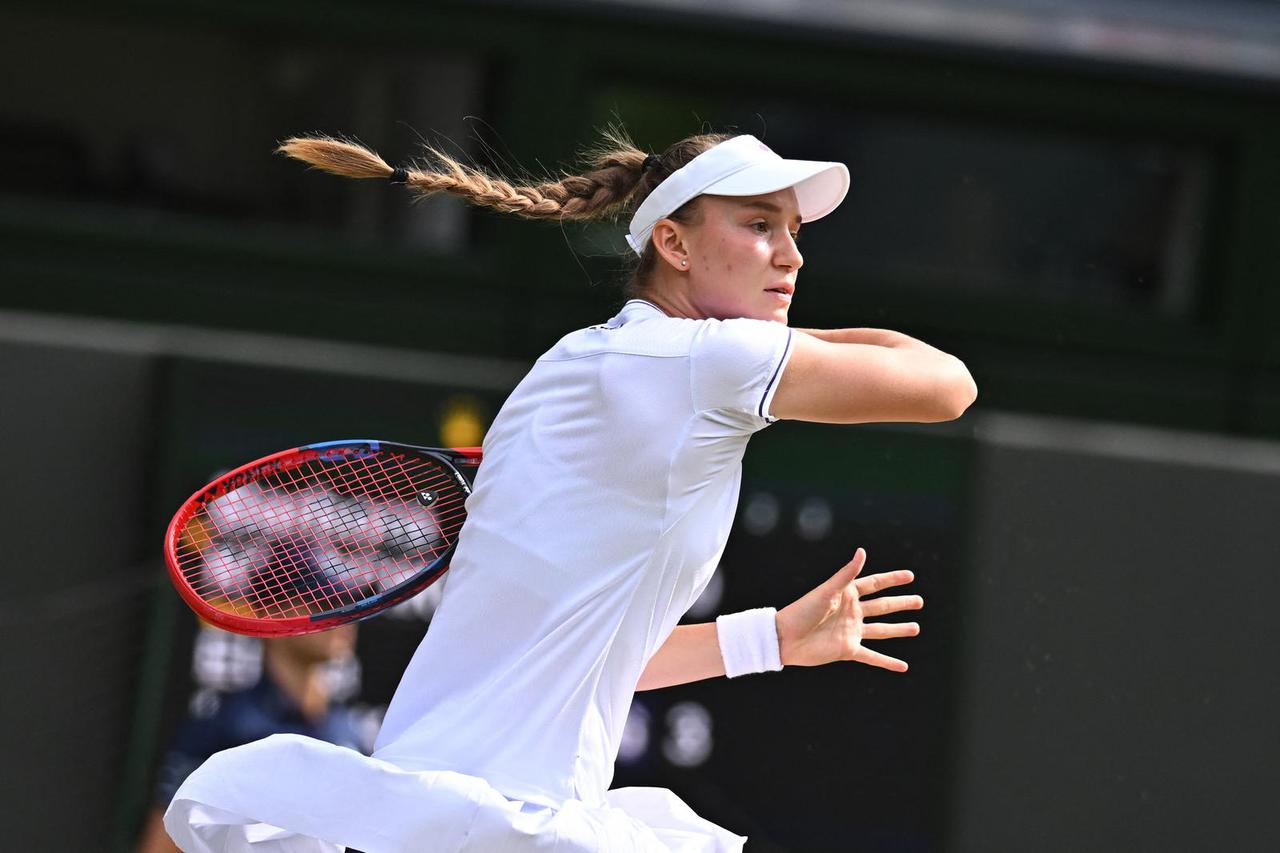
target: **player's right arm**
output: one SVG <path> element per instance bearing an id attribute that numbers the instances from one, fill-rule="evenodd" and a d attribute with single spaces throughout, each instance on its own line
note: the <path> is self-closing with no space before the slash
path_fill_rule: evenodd
<path id="1" fill-rule="evenodd" d="M 831 330 L 794 330 L 790 357 L 769 407 L 773 417 L 827 423 L 917 422 L 928 423 L 957 419 L 977 397 L 977 386 L 964 364 L 955 357 L 900 333 L 881 329 L 858 328 Z"/>

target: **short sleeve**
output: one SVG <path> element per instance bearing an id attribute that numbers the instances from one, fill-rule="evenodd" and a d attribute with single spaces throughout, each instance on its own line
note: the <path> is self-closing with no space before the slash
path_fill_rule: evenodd
<path id="1" fill-rule="evenodd" d="M 778 419 L 771 414 L 770 405 L 778 383 L 791 352 L 792 330 L 784 324 L 747 318 L 724 320 L 706 320 L 696 335 L 691 348 L 692 389 L 695 407 L 700 411 L 715 411 L 729 415 L 746 431 L 757 431 Z"/>

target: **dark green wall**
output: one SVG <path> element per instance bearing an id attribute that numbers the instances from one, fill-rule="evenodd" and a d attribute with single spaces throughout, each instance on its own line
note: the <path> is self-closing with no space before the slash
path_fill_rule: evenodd
<path id="1" fill-rule="evenodd" d="M 810 115 L 908 114 L 1072 138 L 1139 139 L 1195 147 L 1208 159 L 1212 181 L 1195 226 L 1202 248 L 1195 270 L 1193 309 L 1174 317 L 1079 303 L 1049 304 L 1011 292 L 927 289 L 856 267 L 808 266 L 793 314 L 796 325 L 867 325 L 901 329 L 960 355 L 979 381 L 980 405 L 1256 435 L 1280 435 L 1280 344 L 1274 242 L 1280 219 L 1280 98 L 1275 90 L 1190 78 L 920 49 L 800 32 L 758 35 L 687 19 L 682 27 L 651 17 L 522 10 L 514 4 L 220 4 L 124 3 L 112 12 L 111 26 L 144 28 L 181 42 L 199 35 L 263 45 L 303 45 L 351 60 L 353 75 L 369 57 L 463 49 L 484 69 L 483 122 L 500 154 L 531 168 L 567 166 L 594 128 L 619 117 L 644 147 L 658 148 L 706 123 L 764 134 L 772 112 L 742 108 L 782 103 Z M 604 228 L 508 221 L 485 213 L 470 214 L 469 247 L 460 254 L 434 254 L 378 238 L 337 239 L 322 230 L 275 228 L 208 215 L 149 215 L 26 190 L 0 197 L 0 249 L 5 265 L 0 306 L 282 332 L 529 359 L 567 330 L 603 318 L 619 300 L 614 285 L 626 257 L 585 254 Z M 413 135 L 401 125 L 362 129 L 354 117 L 325 116 L 326 127 L 281 125 L 227 157 L 264 158 L 278 136 L 311 130 L 356 131 L 385 152 L 412 151 Z M 340 205 L 401 205 L 393 189 L 360 185 L 333 196 L 333 177 L 306 176 Z M 110 61 L 109 44 L 100 56 L 80 56 L 83 66 L 34 84 L 62 88 L 75 84 L 86 104 L 92 101 L 96 63 Z M 65 21 L 104 23 L 90 5 L 63 4 Z M 416 128 L 435 126 L 443 118 L 394 114 Z M 40 13 L 14 13 L 21 24 L 56 14 L 45 4 Z M 293 177 L 298 165 L 278 159 L 268 167 Z M 16 49 L 24 27 L 12 26 L 5 37 Z M 858 228 L 833 216 L 829 228 Z"/>

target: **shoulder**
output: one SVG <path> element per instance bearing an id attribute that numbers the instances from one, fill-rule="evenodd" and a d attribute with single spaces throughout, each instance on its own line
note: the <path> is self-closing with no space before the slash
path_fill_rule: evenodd
<path id="1" fill-rule="evenodd" d="M 713 319 L 697 321 L 698 325 L 693 334 L 692 346 L 695 351 L 711 356 L 724 355 L 730 356 L 753 352 L 771 353 L 790 339 L 792 331 L 788 326 L 776 322 L 747 318 Z"/>
<path id="2" fill-rule="evenodd" d="M 747 318 L 707 321 L 699 330 L 691 350 L 691 371 L 695 401 L 701 409 L 731 410 L 749 415 L 753 425 L 758 428 L 776 420 L 769 411 L 769 402 L 790 352 L 793 331 L 784 324 Z"/>
<path id="3" fill-rule="evenodd" d="M 668 316 L 655 306 L 643 300 L 635 299 L 628 301 L 618 313 L 608 321 L 570 332 L 544 353 L 539 360 L 562 360 L 612 352 L 659 357 L 686 357 L 702 352 L 712 355 L 722 353 L 729 357 L 744 351 L 772 351 L 790 336 L 790 329 L 783 324 L 750 318 L 698 319 Z"/>
<path id="4" fill-rule="evenodd" d="M 694 358 L 697 372 L 710 379 L 717 377 L 751 383 L 772 380 L 791 344 L 792 330 L 781 323 L 745 318 L 702 321 L 691 342 L 690 354 Z"/>
<path id="5" fill-rule="evenodd" d="M 704 321 L 655 315 L 638 318 L 621 325 L 602 324 L 579 329 L 564 336 L 538 360 L 543 361 L 558 361 L 611 353 L 662 358 L 689 357 L 703 323 L 716 321 Z"/>

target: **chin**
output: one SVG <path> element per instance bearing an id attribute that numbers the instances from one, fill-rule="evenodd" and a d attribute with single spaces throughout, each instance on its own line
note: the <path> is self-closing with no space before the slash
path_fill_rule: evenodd
<path id="1" fill-rule="evenodd" d="M 736 318 L 743 318 L 779 322 L 785 325 L 788 323 L 789 304 L 779 305 L 771 299 L 769 304 L 753 306 L 748 304 L 736 306 L 723 311 L 709 312 L 705 316 L 721 319 Z"/>

